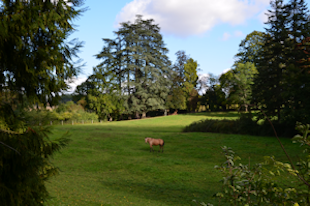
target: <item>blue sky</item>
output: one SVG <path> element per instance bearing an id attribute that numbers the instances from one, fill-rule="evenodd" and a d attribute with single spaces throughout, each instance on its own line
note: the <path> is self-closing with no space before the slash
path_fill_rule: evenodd
<path id="1" fill-rule="evenodd" d="M 77 31 L 71 35 L 71 38 L 77 38 L 81 41 L 84 41 L 84 46 L 79 55 L 86 64 L 78 78 L 72 86 L 80 84 L 83 81 L 92 73 L 92 68 L 101 62 L 93 56 L 99 53 L 103 47 L 103 43 L 102 38 L 115 38 L 112 32 L 118 29 L 119 22 L 134 21 L 136 14 L 142 14 L 144 18 L 153 18 L 157 24 L 161 27 L 161 33 L 166 46 L 169 50 L 168 55 L 173 64 L 176 59 L 175 53 L 179 50 L 183 50 L 192 58 L 198 62 L 201 75 L 211 73 L 219 75 L 231 67 L 234 60 L 234 56 L 238 51 L 240 42 L 250 33 L 255 30 L 259 31 L 263 31 L 266 26 L 263 22 L 267 20 L 266 13 L 269 6 L 269 0 L 165 0 L 119 0 L 115 1 L 101 0 L 97 1 L 93 0 L 86 0 L 84 7 L 88 7 L 88 10 L 81 15 L 78 19 L 74 21 Z"/>

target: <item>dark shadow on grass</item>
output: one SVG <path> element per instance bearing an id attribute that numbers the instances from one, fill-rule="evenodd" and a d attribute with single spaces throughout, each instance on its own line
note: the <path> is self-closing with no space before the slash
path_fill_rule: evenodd
<path id="1" fill-rule="evenodd" d="M 127 126 L 129 127 L 125 126 L 112 125 L 108 126 L 102 127 L 102 131 L 106 132 L 116 132 L 120 133 L 127 132 L 143 132 L 156 133 L 160 132 L 161 133 L 181 132 L 184 127 L 182 126 L 175 126 L 163 127 L 153 126 L 155 127 L 147 126 Z M 153 138 L 155 138 L 154 136 Z"/>
<path id="2" fill-rule="evenodd" d="M 114 190 L 119 191 L 130 193 L 130 195 L 135 196 L 142 199 L 145 198 L 151 201 L 160 201 L 164 204 L 173 205 L 196 205 L 193 201 L 194 198 L 199 202 L 207 202 L 212 203 L 216 200 L 210 200 L 215 190 L 211 183 L 200 188 L 196 188 L 192 186 L 190 182 L 182 183 L 182 179 L 180 182 L 161 183 L 159 178 L 158 182 L 150 182 L 146 183 L 141 181 L 142 182 L 124 180 L 112 181 L 100 181 L 104 186 Z"/>
<path id="3" fill-rule="evenodd" d="M 206 118 L 209 117 L 215 117 L 228 118 L 232 117 L 239 118 L 241 114 L 245 114 L 244 112 L 238 113 L 237 111 L 233 112 L 229 111 L 229 112 L 218 111 L 220 112 L 205 112 L 193 113 L 179 114 L 182 115 L 199 116 L 205 116 Z M 252 116 L 254 117 L 258 116 L 257 112 L 252 112 Z"/>
<path id="4" fill-rule="evenodd" d="M 240 117 L 240 114 L 236 112 L 201 112 L 197 113 L 193 113 L 181 114 L 184 115 L 197 116 L 214 117 L 224 117 L 228 118 L 231 117 L 236 117 L 236 118 Z"/>

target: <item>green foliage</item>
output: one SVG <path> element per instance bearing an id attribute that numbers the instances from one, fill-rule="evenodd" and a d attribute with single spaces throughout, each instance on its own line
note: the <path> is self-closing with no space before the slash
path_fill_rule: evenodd
<path id="1" fill-rule="evenodd" d="M 202 105 L 208 105 L 210 111 L 214 111 L 225 110 L 226 108 L 226 96 L 220 84 L 219 83 L 219 78 L 216 76 L 212 74 L 209 74 L 209 76 L 206 83 L 205 81 L 204 83 L 207 88 L 205 94 L 201 97 L 201 101 L 200 99 Z"/>
<path id="2" fill-rule="evenodd" d="M 185 81 L 185 65 L 189 59 L 189 56 L 182 50 L 180 50 L 175 53 L 175 54 L 177 57 L 176 62 L 173 64 L 172 69 L 174 73 L 172 81 L 173 81 L 173 85 L 181 86 L 182 87 Z"/>
<path id="3" fill-rule="evenodd" d="M 96 113 L 99 117 L 99 119 L 105 119 L 108 117 L 111 122 L 113 117 L 117 119 L 117 118 L 124 110 L 123 104 L 122 100 L 118 96 L 111 94 L 100 94 L 96 96 L 94 96 L 88 93 L 86 101 L 88 102 L 88 107 Z"/>
<path id="4" fill-rule="evenodd" d="M 199 99 L 199 95 L 196 89 L 193 88 L 191 92 L 190 91 L 189 96 L 187 100 L 187 111 L 195 112 L 197 108 Z"/>
<path id="5" fill-rule="evenodd" d="M 183 86 L 185 91 L 187 95 L 196 87 L 198 78 L 197 71 L 198 63 L 191 58 L 189 59 L 188 59 L 186 64 L 184 66 L 184 73 L 185 79 L 184 84 Z"/>
<path id="6" fill-rule="evenodd" d="M 234 85 L 233 85 L 231 80 L 233 79 L 234 73 L 232 69 L 230 70 L 225 73 L 221 74 L 221 76 L 219 78 L 219 82 L 222 89 L 224 91 L 227 96 L 235 90 Z M 232 103 L 232 101 L 229 102 Z"/>
<path id="7" fill-rule="evenodd" d="M 236 100 L 234 101 L 241 105 L 245 106 L 245 111 L 248 112 L 248 108 L 251 100 L 252 98 L 252 88 L 254 76 L 254 75 L 258 74 L 254 64 L 249 62 L 244 63 L 246 64 L 241 63 L 237 63 L 232 71 L 233 71 L 233 75 L 231 80 L 230 78 L 231 84 L 232 86 L 234 91 L 231 91 L 230 96 L 230 98 Z"/>
<path id="8" fill-rule="evenodd" d="M 197 71 L 198 63 L 191 58 L 187 60 L 186 64 L 184 64 L 184 82 L 182 86 L 183 89 L 187 97 L 187 110 L 190 111 L 195 111 L 197 106 L 198 98 L 198 93 L 195 89 L 197 84 L 198 78 Z"/>
<path id="9" fill-rule="evenodd" d="M 72 20 L 78 16 L 82 10 L 75 9 L 82 4 L 82 0 L 71 0 L 47 1 L 37 0 L 23 1 L 5 0 L 0 7 L 0 74 L 0 92 L 11 90 L 17 92 L 21 101 L 24 95 L 26 95 L 30 103 L 39 102 L 53 104 L 57 103 L 60 97 L 59 95 L 62 91 L 67 89 L 67 85 L 66 80 L 78 74 L 79 67 L 72 60 L 73 55 L 77 57 L 77 53 L 82 44 L 75 39 L 70 42 L 66 42 L 66 38 L 74 31 Z"/>
<path id="10" fill-rule="evenodd" d="M 78 104 L 85 109 L 94 112 L 98 115 L 100 119 L 105 119 L 108 117 L 111 122 L 113 118 L 116 119 L 124 112 L 123 100 L 121 94 L 121 90 L 115 85 L 111 82 L 106 81 L 109 77 L 103 72 L 102 67 L 98 66 L 94 70 L 94 75 L 89 76 L 87 80 L 77 87 L 75 93 L 78 100 Z"/>
<path id="11" fill-rule="evenodd" d="M 223 120 L 213 119 L 209 119 L 201 120 L 197 122 L 194 122 L 183 129 L 184 132 L 211 132 L 215 133 L 238 134 L 256 135 L 263 136 L 273 136 L 274 132 L 270 126 L 269 122 L 266 121 L 260 124 L 253 120 L 251 114 L 242 114 L 239 119 L 234 120 L 222 119 Z M 296 132 L 295 129 L 292 129 L 292 125 L 281 123 L 275 121 L 273 123 L 276 130 L 279 136 L 284 137 L 290 137 Z"/>
<path id="12" fill-rule="evenodd" d="M 161 109 L 165 109 L 165 101 L 168 95 L 170 83 L 170 61 L 166 55 L 168 51 L 164 44 L 159 26 L 155 24 L 153 19 L 143 20 L 141 15 L 137 15 L 137 18 L 134 23 L 128 22 L 121 23 L 119 30 L 114 32 L 118 37 L 115 39 L 104 39 L 105 45 L 102 51 L 95 56 L 102 61 L 94 70 L 94 75 L 99 82 L 101 89 L 97 91 L 105 95 L 100 98 L 105 102 L 106 106 L 112 105 L 108 103 L 109 95 L 113 95 L 119 91 L 123 99 L 125 110 L 120 108 L 119 111 L 129 115 L 134 114 L 138 116 L 142 113 L 144 117 L 146 112 Z M 114 108 L 106 108 L 105 114 L 110 113 Z M 104 111 L 103 107 L 100 111 Z"/>
<path id="13" fill-rule="evenodd" d="M 249 34 L 248 34 L 244 40 L 242 40 L 239 46 L 239 53 L 234 56 L 237 58 L 237 59 L 235 63 L 241 63 L 246 64 L 244 63 L 250 62 L 254 64 L 256 64 L 260 57 L 260 53 L 262 50 L 264 45 L 265 35 L 266 35 L 264 32 L 254 31 Z"/>
<path id="14" fill-rule="evenodd" d="M 49 125 L 52 120 L 53 124 L 58 124 L 60 120 L 61 121 L 66 121 L 73 120 L 77 121 L 84 120 L 84 121 L 89 120 L 98 120 L 98 116 L 97 114 L 93 112 L 86 112 L 82 106 L 71 101 L 69 101 L 64 104 L 60 104 L 57 108 L 52 111 L 41 109 L 42 110 L 35 109 L 25 112 L 24 117 L 28 124 L 31 125 Z"/>
<path id="15" fill-rule="evenodd" d="M 217 193 L 213 196 L 219 199 L 219 202 L 229 203 L 231 205 L 269 205 L 273 204 L 278 205 L 282 204 L 285 205 L 291 205 L 296 203 L 297 189 L 293 187 L 285 187 L 281 186 L 281 180 L 276 181 L 274 177 L 274 173 L 270 170 L 263 168 L 264 164 L 260 163 L 255 165 L 254 167 L 250 168 L 250 161 L 248 165 L 245 165 L 237 161 L 242 159 L 235 155 L 231 148 L 224 146 L 222 148 L 226 161 L 220 166 L 215 166 L 215 168 L 221 171 L 224 176 L 222 181 L 223 183 L 223 191 Z M 285 167 L 290 168 L 290 164 L 283 164 Z"/>
<path id="16" fill-rule="evenodd" d="M 12 110 L 6 110 L 11 106 L 5 107 L 2 103 L 0 107 L 1 114 L 5 113 L 6 123 L 14 122 L 15 124 L 22 121 L 23 125 L 18 125 L 12 132 L 10 124 L 6 129 L 1 128 L 0 131 L 0 193 L 1 205 L 7 206 L 16 205 L 43 205 L 43 201 L 49 196 L 44 183 L 51 177 L 59 173 L 59 169 L 53 165 L 50 161 L 51 156 L 56 152 L 67 145 L 69 141 L 67 135 L 56 139 L 51 140 L 47 137 L 50 135 L 50 129 L 46 127 L 25 127 L 30 125 L 25 123 L 25 119 Z"/>
<path id="17" fill-rule="evenodd" d="M 188 99 L 188 95 L 190 91 L 191 90 L 187 91 L 184 87 L 185 79 L 185 65 L 188 59 L 189 59 L 187 55 L 186 56 L 185 51 L 179 51 L 175 53 L 177 57 L 177 60 L 171 68 L 172 71 L 171 76 L 172 83 L 169 94 L 166 101 L 166 107 L 169 109 L 175 109 L 175 113 L 177 113 L 179 109 L 180 110 L 185 110 L 187 107 Z M 191 88 L 192 88 L 192 85 L 186 85 Z M 190 74 L 188 73 L 188 78 Z"/>
<path id="18" fill-rule="evenodd" d="M 44 184 L 49 178 L 57 174 L 59 170 L 49 161 L 52 155 L 68 144 L 68 137 L 55 138 L 51 141 L 47 136 L 51 134 L 49 128 L 33 126 L 32 121 L 25 113 L 36 104 L 38 108 L 49 103 L 50 107 L 57 104 L 61 93 L 68 88 L 67 81 L 77 74 L 80 68 L 79 63 L 73 61 L 73 57 L 78 57 L 77 53 L 82 44 L 76 40 L 67 42 L 67 38 L 75 30 L 71 22 L 83 11 L 76 8 L 82 4 L 82 0 L 59 0 L 55 1 L 47 0 L 29 0 L 25 1 L 15 0 L 2 0 L 0 4 L 0 102 L 0 193 L 1 205 L 7 206 L 24 205 L 43 205 L 48 195 Z M 31 114 L 43 124 L 50 118 L 43 114 L 38 115 L 34 110 Z"/>
<path id="19" fill-rule="evenodd" d="M 266 30 L 266 34 L 264 38 L 264 44 L 261 51 L 256 65 L 258 72 L 254 80 L 253 91 L 253 103 L 257 104 L 263 108 L 268 117 L 277 116 L 279 122 L 284 122 L 294 124 L 300 120 L 303 124 L 310 122 L 309 110 L 310 112 L 309 101 L 309 95 L 310 88 L 308 83 L 310 80 L 309 63 L 309 38 L 310 32 L 309 13 L 305 1 L 301 0 L 292 0 L 285 4 L 282 0 L 275 0 L 270 2 L 272 8 L 269 12 L 268 28 Z"/>
<path id="20" fill-rule="evenodd" d="M 297 142 L 306 148 L 303 152 L 305 158 L 298 161 L 295 165 L 276 161 L 274 157 L 265 157 L 265 163 L 256 164 L 254 167 L 250 168 L 250 161 L 248 165 L 237 164 L 237 160 L 241 159 L 235 156 L 231 148 L 222 147 L 226 160 L 221 166 L 214 167 L 221 171 L 224 176 L 223 179 L 223 191 L 215 194 L 214 196 L 219 199 L 219 202 L 226 202 L 232 205 L 303 205 L 310 205 L 310 181 L 309 174 L 310 170 L 309 166 L 310 162 L 309 154 L 310 138 L 310 124 L 304 125 L 298 122 L 296 129 L 303 134 L 301 135 L 295 135 L 292 142 Z M 288 176 L 286 175 L 291 175 L 298 180 L 301 184 L 295 185 L 297 184 L 284 185 L 280 183 Z"/>
<path id="21" fill-rule="evenodd" d="M 186 109 L 186 94 L 185 96 L 183 89 L 179 86 L 175 86 L 177 87 L 173 87 L 170 93 L 170 95 L 168 95 L 166 102 L 166 107 L 168 108 L 175 109 L 179 109 L 183 110 Z"/>

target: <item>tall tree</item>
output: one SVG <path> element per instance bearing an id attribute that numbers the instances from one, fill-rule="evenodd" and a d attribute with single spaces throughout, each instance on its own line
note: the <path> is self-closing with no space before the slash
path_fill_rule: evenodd
<path id="1" fill-rule="evenodd" d="M 62 0 L 57 1 L 45 0 L 47 1 L 37 0 L 23 1 L 5 0 L 0 8 L 0 68 L 1 72 L 0 77 L 0 91 L 6 91 L 8 87 L 9 90 L 17 92 L 21 98 L 24 94 L 28 97 L 28 101 L 55 104 L 59 98 L 59 93 L 68 88 L 66 81 L 79 72 L 79 68 L 73 61 L 73 57 L 77 56 L 78 49 L 82 46 L 82 43 L 74 40 L 68 43 L 66 39 L 74 30 L 71 21 L 78 16 L 81 10 L 76 10 L 75 7 L 81 5 L 82 0 L 70 0 L 66 1 Z"/>
<path id="2" fill-rule="evenodd" d="M 283 110 L 283 115 L 286 121 L 295 123 L 297 121 L 301 122 L 306 123 L 310 122 L 310 104 L 309 106 L 310 98 L 309 94 L 310 92 L 310 61 L 309 57 L 310 53 L 310 22 L 309 18 L 310 14 L 306 4 L 304 0 L 290 0 L 288 5 L 289 13 L 289 34 L 290 38 L 289 44 L 290 48 L 289 53 L 289 57 L 286 64 L 287 65 L 286 70 L 284 77 L 286 79 L 285 92 L 284 96 L 287 101 L 287 106 Z"/>
<path id="3" fill-rule="evenodd" d="M 259 103 L 266 111 L 269 116 L 277 116 L 279 121 L 281 121 L 281 112 L 284 105 L 286 101 L 283 95 L 284 89 L 284 84 L 283 73 L 285 69 L 285 63 L 288 58 L 287 54 L 288 50 L 288 31 L 287 27 L 289 22 L 288 17 L 287 5 L 284 4 L 282 0 L 271 0 L 271 6 L 272 10 L 269 10 L 269 16 L 267 24 L 270 26 L 266 30 L 265 43 L 261 52 L 257 65 L 258 74 L 254 81 L 253 93 L 255 94 L 254 98 L 254 102 Z"/>
<path id="4" fill-rule="evenodd" d="M 185 65 L 187 62 L 189 58 L 189 56 L 182 50 L 180 50 L 175 53 L 175 54 L 177 57 L 176 61 L 173 66 L 172 68 L 174 72 L 174 77 L 173 81 L 178 85 L 182 87 L 185 80 Z"/>
<path id="5" fill-rule="evenodd" d="M 252 98 L 252 88 L 251 88 L 253 84 L 254 75 L 257 74 L 257 70 L 254 64 L 255 63 L 246 62 L 245 64 L 241 63 L 238 63 L 233 71 L 233 77 L 231 81 L 234 86 L 234 90 L 231 94 L 231 98 L 235 98 L 237 103 L 244 106 L 245 107 L 245 111 L 248 112 L 249 105 Z"/>
<path id="6" fill-rule="evenodd" d="M 201 103 L 204 105 L 208 106 L 210 111 L 214 111 L 222 109 L 223 110 L 227 109 L 226 108 L 226 101 L 225 94 L 222 89 L 219 82 L 219 78 L 213 74 L 209 73 L 208 77 L 204 83 L 207 89 L 201 98 Z"/>
<path id="7" fill-rule="evenodd" d="M 270 13 L 268 24 L 270 28 L 266 29 L 267 36 L 265 38 L 265 44 L 259 61 L 257 67 L 259 73 L 255 79 L 253 94 L 255 92 L 254 101 L 258 102 L 265 108 L 268 115 L 272 116 L 277 115 L 279 121 L 285 122 L 294 125 L 296 121 L 301 121 L 304 123 L 310 121 L 310 115 L 308 115 L 310 110 L 308 95 L 310 91 L 309 80 L 310 80 L 309 67 L 309 42 L 308 38 L 310 35 L 309 12 L 305 3 L 303 0 L 292 0 L 285 4 L 281 0 L 271 2 L 273 10 Z"/>
<path id="8" fill-rule="evenodd" d="M 166 101 L 166 105 L 167 109 L 175 109 L 174 114 L 177 114 L 178 112 L 178 110 L 185 110 L 187 107 L 186 102 L 187 104 L 186 94 L 185 94 L 183 89 L 179 86 L 173 86 L 170 91 Z"/>
<path id="9" fill-rule="evenodd" d="M 106 57 L 103 63 L 97 66 L 102 68 L 103 74 L 107 74 L 116 75 L 116 79 L 117 79 L 124 95 L 124 105 L 128 114 L 136 113 L 137 118 L 141 113 L 144 118 L 147 111 L 161 109 L 165 109 L 165 101 L 167 97 L 169 89 L 171 72 L 170 71 L 170 61 L 166 55 L 168 50 L 165 46 L 160 33 L 160 29 L 158 25 L 154 24 L 154 19 L 143 20 L 141 15 L 137 15 L 137 18 L 134 23 L 127 22 L 121 23 L 121 28 L 114 33 L 117 35 L 118 40 L 104 40 L 109 43 L 104 47 L 104 51 L 97 55 L 98 58 Z M 111 44 L 115 48 L 111 50 Z M 116 69 L 120 72 L 115 73 Z"/>
<path id="10" fill-rule="evenodd" d="M 187 110 L 190 111 L 195 111 L 197 105 L 198 97 L 198 93 L 196 89 L 198 78 L 197 71 L 198 63 L 191 58 L 190 59 L 189 58 L 184 66 L 184 78 L 183 89 L 187 97 Z"/>
<path id="11" fill-rule="evenodd" d="M 81 5 L 82 0 L 60 0 L 56 1 L 46 0 L 2 0 L 0 6 L 0 100 L 0 191 L 1 205 L 43 205 L 48 195 L 44 183 L 48 178 L 57 174 L 59 170 L 50 161 L 50 156 L 69 143 L 67 138 L 60 138 L 52 141 L 48 139 L 49 129 L 44 127 L 36 127 L 27 122 L 23 113 L 25 107 L 19 107 L 19 102 L 29 102 L 30 106 L 39 102 L 53 104 L 57 102 L 60 93 L 68 87 L 66 81 L 76 75 L 79 69 L 72 60 L 81 44 L 75 40 L 72 47 L 65 39 L 74 31 L 71 21 L 82 12 L 76 8 Z"/>
<path id="12" fill-rule="evenodd" d="M 219 78 L 219 83 L 222 89 L 225 93 L 228 98 L 229 96 L 235 89 L 235 85 L 234 85 L 232 80 L 234 75 L 234 73 L 232 69 L 231 69 L 225 73 L 221 74 L 221 76 Z"/>
<path id="13" fill-rule="evenodd" d="M 102 75 L 108 81 L 109 81 L 110 86 L 116 89 L 121 91 L 122 89 L 122 84 L 125 80 L 124 58 L 125 54 L 124 46 L 125 42 L 124 42 L 123 38 L 121 38 L 119 34 L 115 32 L 118 35 L 116 39 L 112 40 L 113 39 L 103 39 L 103 40 L 105 44 L 102 51 L 98 54 L 97 53 L 96 58 L 101 60 L 102 62 L 94 68 L 94 72 L 98 77 L 98 75 Z"/>
<path id="14" fill-rule="evenodd" d="M 260 57 L 260 53 L 263 48 L 265 37 L 266 34 L 264 32 L 254 31 L 249 34 L 248 34 L 244 40 L 242 40 L 239 46 L 239 50 L 238 54 L 235 55 L 236 61 L 236 63 L 243 63 L 250 62 L 256 64 L 258 61 Z"/>
<path id="15" fill-rule="evenodd" d="M 188 95 L 190 91 L 186 93 L 184 89 L 185 73 L 184 67 L 186 63 L 189 58 L 183 50 L 178 50 L 175 54 L 177 57 L 176 62 L 172 65 L 171 70 L 172 70 L 171 75 L 171 79 L 172 81 L 171 86 L 166 104 L 167 108 L 170 109 L 175 109 L 174 114 L 178 114 L 178 110 L 183 110 L 187 108 L 187 103 Z"/>
<path id="16" fill-rule="evenodd" d="M 198 65 L 197 61 L 194 61 L 191 57 L 190 60 L 189 58 L 184 66 L 184 82 L 183 87 L 186 93 L 190 93 L 192 90 L 192 89 L 196 88 L 198 79 L 197 70 Z"/>
<path id="17" fill-rule="evenodd" d="M 241 107 L 245 107 L 245 111 L 247 112 L 252 99 L 252 89 L 254 78 L 254 77 L 257 73 L 257 70 L 254 64 L 255 63 L 248 62 L 244 63 L 235 63 L 233 69 L 221 75 L 219 79 L 221 87 L 225 91 L 227 96 L 227 100 L 229 103 L 233 103 L 241 105 Z"/>

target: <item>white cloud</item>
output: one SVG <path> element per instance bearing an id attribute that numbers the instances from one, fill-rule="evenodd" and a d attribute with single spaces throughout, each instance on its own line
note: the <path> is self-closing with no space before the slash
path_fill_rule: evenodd
<path id="1" fill-rule="evenodd" d="M 66 93 L 73 93 L 78 85 L 79 85 L 87 80 L 87 77 L 81 77 L 75 78 L 76 77 L 72 78 L 68 84 L 70 88 L 68 90 Z"/>
<path id="2" fill-rule="evenodd" d="M 268 17 L 266 13 L 268 12 L 266 11 L 261 12 L 258 16 L 258 19 L 263 23 L 269 22 L 268 21 Z"/>
<path id="3" fill-rule="evenodd" d="M 234 31 L 233 35 L 227 32 L 224 33 L 222 39 L 224 41 L 225 41 L 231 38 L 232 37 L 241 37 L 245 35 L 241 32 L 243 31 Z"/>
<path id="4" fill-rule="evenodd" d="M 229 33 L 225 32 L 223 35 L 222 40 L 224 41 L 228 40 L 231 36 Z"/>
<path id="5" fill-rule="evenodd" d="M 244 36 L 243 32 L 241 31 L 235 31 L 234 34 L 235 37 L 239 37 Z"/>
<path id="6" fill-rule="evenodd" d="M 116 17 L 115 27 L 118 27 L 120 22 L 134 21 L 136 15 L 139 14 L 143 15 L 145 19 L 153 18 L 156 24 L 159 24 L 163 32 L 167 34 L 171 34 L 184 37 L 192 35 L 200 35 L 211 29 L 216 25 L 222 23 L 228 23 L 232 25 L 236 25 L 244 23 L 248 19 L 256 16 L 263 11 L 264 11 L 269 3 L 269 0 L 218 0 L 214 1 L 208 0 L 134 0 L 127 4 Z"/>
<path id="7" fill-rule="evenodd" d="M 208 74 L 198 74 L 198 80 L 200 83 L 198 84 L 201 84 L 197 87 L 199 87 L 198 93 L 201 95 L 203 95 L 206 91 L 208 87 L 206 84 L 207 81 L 210 75 Z"/>
<path id="8" fill-rule="evenodd" d="M 226 73 L 231 70 L 233 69 L 229 68 L 226 68 L 228 69 L 223 70 L 219 76 L 221 76 L 221 75 Z"/>

